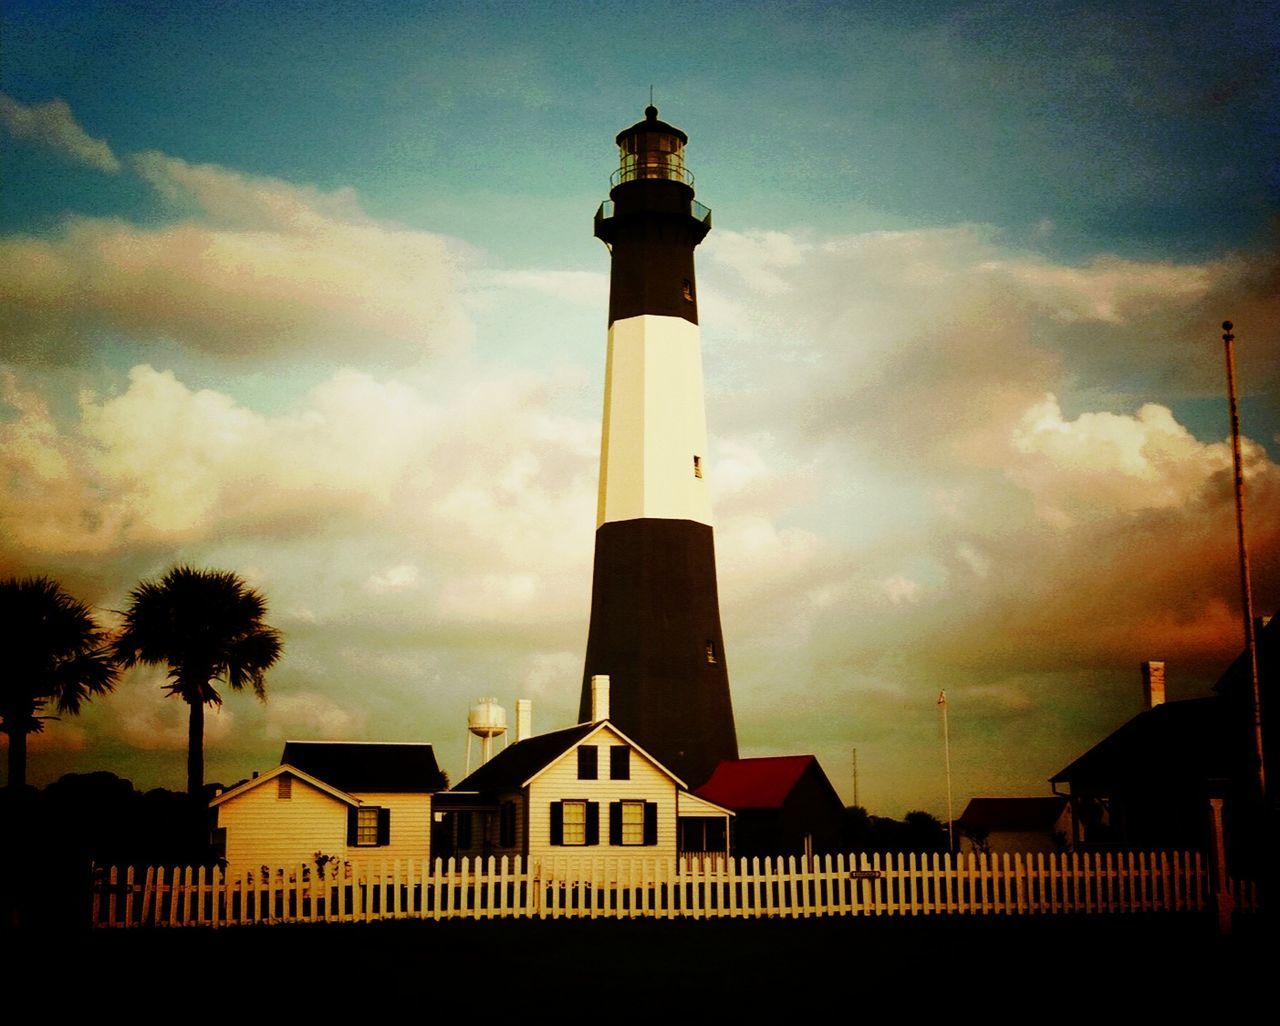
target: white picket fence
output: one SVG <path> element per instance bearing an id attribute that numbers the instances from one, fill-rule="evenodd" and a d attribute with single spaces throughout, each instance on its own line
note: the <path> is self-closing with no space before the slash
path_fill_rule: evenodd
<path id="1" fill-rule="evenodd" d="M 201 867 L 101 868 L 95 871 L 92 920 L 97 927 L 199 926 L 300 922 L 361 922 L 387 919 L 598 918 L 684 918 L 1096 913 L 1202 911 L 1209 907 L 1211 887 L 1200 853 L 1160 853 L 949 855 L 886 854 L 725 860 L 717 863 L 679 865 L 675 860 L 606 858 L 530 860 L 517 858 L 345 863 L 321 875 L 313 864 L 238 875 Z M 1236 907 L 1244 911 L 1257 907 L 1252 885 L 1235 886 Z"/>

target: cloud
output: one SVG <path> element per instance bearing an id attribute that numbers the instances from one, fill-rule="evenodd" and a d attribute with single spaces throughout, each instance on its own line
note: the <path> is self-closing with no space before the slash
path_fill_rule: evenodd
<path id="1" fill-rule="evenodd" d="M 225 360 L 255 360 L 306 350 L 309 359 L 381 359 L 407 365 L 453 353 L 469 341 L 471 329 L 460 299 L 460 273 L 468 258 L 464 247 L 445 236 L 368 219 L 349 188 L 329 193 L 272 179 L 248 176 L 213 165 L 195 165 L 154 152 L 134 157 L 135 168 L 180 215 L 175 222 L 152 227 L 114 219 L 69 216 L 50 236 L 10 236 L 0 240 L 0 296 L 6 305 L 4 355 L 18 362 L 56 363 L 75 359 L 102 333 L 149 341 L 171 341 Z"/>
<path id="2" fill-rule="evenodd" d="M 165 667 L 141 667 L 126 673 L 112 696 L 94 704 L 95 726 L 105 734 L 142 751 L 186 752 L 188 745 L 190 706 L 163 690 L 166 673 Z M 227 744 L 235 735 L 236 715 L 228 705 L 228 688 L 219 688 L 224 700 L 222 705 L 205 708 L 204 735 L 206 750 Z"/>
<path id="3" fill-rule="evenodd" d="M 86 166 L 111 174 L 121 171 L 121 164 L 107 143 L 89 136 L 79 124 L 66 102 L 58 98 L 39 104 L 25 105 L 5 94 L 0 94 L 0 124 L 15 137 L 40 144 Z"/>
<path id="4" fill-rule="evenodd" d="M 266 704 L 266 732 L 269 737 L 280 739 L 302 738 L 352 740 L 362 731 L 365 720 L 363 712 L 349 709 L 328 696 L 314 691 L 272 693 Z"/>

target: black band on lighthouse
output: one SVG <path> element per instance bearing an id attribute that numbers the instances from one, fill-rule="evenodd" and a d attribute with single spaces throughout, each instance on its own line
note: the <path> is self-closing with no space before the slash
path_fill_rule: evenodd
<path id="1" fill-rule="evenodd" d="M 706 781 L 721 760 L 737 758 L 737 744 L 719 613 L 713 534 L 704 473 L 706 456 L 694 252 L 711 227 L 710 211 L 695 201 L 691 175 L 684 165 L 685 133 L 657 119 L 657 109 L 648 108 L 645 120 L 619 133 L 620 163 L 608 200 L 596 214 L 595 234 L 611 248 L 608 371 L 591 615 L 580 710 L 583 721 L 591 716 L 591 676 L 610 676 L 610 719 L 693 788 Z"/>

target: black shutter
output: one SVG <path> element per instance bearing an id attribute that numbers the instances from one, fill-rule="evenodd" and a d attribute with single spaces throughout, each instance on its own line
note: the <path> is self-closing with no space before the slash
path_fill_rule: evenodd
<path id="1" fill-rule="evenodd" d="M 617 846 L 622 844 L 622 801 L 612 801 L 609 807 L 609 844 Z"/>
<path id="2" fill-rule="evenodd" d="M 657 816 L 658 808 L 657 803 L 651 802 L 646 802 L 644 808 L 644 845 L 649 846 L 656 845 L 658 841 L 658 820 Z"/>
<path id="3" fill-rule="evenodd" d="M 356 846 L 358 842 L 358 811 L 357 807 L 348 807 L 347 814 L 347 844 L 350 848 Z"/>
<path id="4" fill-rule="evenodd" d="M 616 780 L 630 780 L 630 748 L 624 745 L 610 747 L 610 778 Z"/>
<path id="5" fill-rule="evenodd" d="M 377 814 L 377 844 L 381 846 L 390 845 L 390 826 L 391 810 L 386 807 L 379 807 Z"/>
<path id="6" fill-rule="evenodd" d="M 599 844 L 599 802 L 587 802 L 586 807 L 586 845 L 591 846 Z"/>
<path id="7" fill-rule="evenodd" d="M 598 776 L 598 748 L 594 746 L 584 746 L 578 748 L 578 780 L 595 780 Z"/>
<path id="8" fill-rule="evenodd" d="M 563 807 L 560 801 L 550 803 L 550 845 L 563 845 Z"/>

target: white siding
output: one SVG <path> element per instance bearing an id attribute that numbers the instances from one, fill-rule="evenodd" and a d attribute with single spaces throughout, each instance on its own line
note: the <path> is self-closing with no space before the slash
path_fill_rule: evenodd
<path id="1" fill-rule="evenodd" d="M 315 853 L 340 854 L 345 853 L 347 804 L 295 777 L 292 781 L 292 797 L 286 800 L 277 797 L 279 776 L 248 790 L 216 807 L 218 826 L 226 829 L 226 855 L 229 873 L 255 870 L 264 865 L 274 868 L 313 862 Z"/>
<path id="2" fill-rule="evenodd" d="M 534 859 L 549 856 L 569 857 L 634 856 L 672 858 L 676 855 L 676 787 L 672 779 L 632 747 L 629 781 L 609 780 L 610 759 L 608 749 L 615 744 L 624 744 L 623 740 L 607 726 L 567 752 L 534 780 L 527 790 L 529 802 L 527 855 Z M 596 846 L 553 846 L 550 842 L 550 809 L 552 801 L 582 799 L 599 803 L 600 843 Z M 609 803 L 622 799 L 644 800 L 657 803 L 657 846 L 610 846 L 609 841 Z M 581 746 L 599 746 L 598 780 L 579 780 L 577 749 Z"/>
<path id="3" fill-rule="evenodd" d="M 431 820 L 431 795 L 422 793 L 352 793 L 365 805 L 379 806 L 390 809 L 390 842 L 387 846 L 346 848 L 344 826 L 343 847 L 344 857 L 362 860 L 422 859 L 429 856 Z"/>

